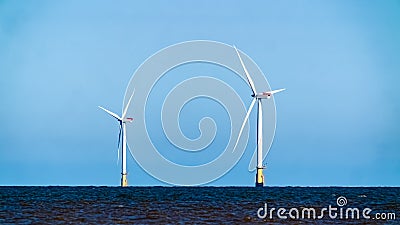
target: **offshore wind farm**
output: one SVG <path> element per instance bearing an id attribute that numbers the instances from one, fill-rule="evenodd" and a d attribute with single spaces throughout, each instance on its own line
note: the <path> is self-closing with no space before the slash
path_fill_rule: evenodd
<path id="1" fill-rule="evenodd" d="M 400 224 L 400 98 L 398 85 L 400 81 L 400 5 L 398 0 L 374 1 L 206 1 L 44 1 L 18 1 L 2 0 L 0 4 L 0 176 L 0 224 Z"/>
<path id="2" fill-rule="evenodd" d="M 230 46 L 225 44 L 212 41 L 189 41 L 174 45 L 173 45 L 157 53 L 145 61 L 148 64 L 151 58 L 155 58 L 164 51 L 166 51 L 170 48 L 172 49 L 178 46 L 185 46 L 189 49 L 185 53 L 191 58 L 191 54 L 195 55 L 194 58 L 189 61 L 175 62 L 171 68 L 178 67 L 182 64 L 194 61 L 206 63 L 212 62 L 228 68 L 233 66 L 228 64 L 230 63 L 224 64 L 217 60 L 215 61 L 198 58 L 196 58 L 196 51 L 193 51 L 195 45 L 201 46 L 202 51 L 206 52 L 206 58 L 218 53 L 218 51 L 214 49 L 220 47 L 228 49 L 226 57 L 230 59 L 232 51 L 229 51 L 230 48 L 235 50 L 235 53 L 240 62 L 241 67 L 244 72 L 244 76 L 252 92 L 253 101 L 251 103 L 246 113 L 235 143 L 232 149 L 232 154 L 236 149 L 241 139 L 242 134 L 256 101 L 258 104 L 256 132 L 257 137 L 255 138 L 257 147 L 255 152 L 253 153 L 253 160 L 255 160 L 254 156 L 256 156 L 257 163 L 255 181 L 255 187 L 264 187 L 263 162 L 267 154 L 263 154 L 263 138 L 264 140 L 263 129 L 263 110 L 262 99 L 268 100 L 273 97 L 273 95 L 286 89 L 275 90 L 271 91 L 257 92 L 254 82 L 249 73 L 238 50 L 235 46 Z M 129 108 L 135 89 L 133 89 L 132 95 L 130 95 L 128 102 L 123 108 L 122 116 L 121 117 L 114 113 L 100 106 L 99 107 L 113 117 L 119 121 L 120 125 L 118 141 L 118 148 L 119 148 L 120 140 L 122 140 L 121 153 L 122 151 L 122 171 L 121 186 L 124 187 L 128 186 L 127 178 L 126 149 L 128 148 L 126 123 L 134 120 L 131 118 L 125 118 Z M 167 182 L 174 185 L 180 183 L 172 178 L 178 176 L 183 176 L 182 173 L 174 173 L 166 174 L 173 179 Z M 170 58 L 182 58 L 182 56 L 177 54 L 170 50 Z M 191 154 L 196 154 L 197 149 L 181 149 L 179 150 L 191 151 Z M 207 173 L 207 169 L 201 169 L 197 175 L 198 176 Z M 163 132 L 168 135 L 167 131 L 168 127 L 167 125 L 163 125 Z M 211 97 L 212 94 L 203 93 L 201 97 Z M 271 126 L 275 129 L 275 123 L 269 123 L 266 125 Z M 208 51 L 204 50 L 207 45 L 211 46 Z M 190 166 L 185 166 L 183 170 L 189 170 Z M 206 183 L 213 181 L 210 179 L 201 182 Z M 153 158 L 149 153 L 145 158 Z M 174 165 L 170 164 L 163 168 L 167 170 L 166 168 Z M 229 151 L 225 151 L 221 154 L 229 154 Z M 135 83 L 136 86 L 141 86 L 141 83 Z M 162 180 L 154 174 L 154 178 Z M 180 87 L 175 85 L 174 89 L 178 89 Z M 175 143 L 170 139 L 171 144 L 175 145 Z M 185 104 L 193 99 L 189 98 Z M 270 144 L 266 152 L 269 153 Z M 190 184 L 184 184 L 187 185 L 197 185 L 194 183 Z M 160 77 L 166 75 L 160 73 Z M 155 149 L 158 155 L 159 149 Z M 197 74 L 196 70 L 191 73 Z M 272 142 L 273 137 L 268 139 Z M 118 150 L 118 162 L 119 160 L 119 149 Z M 130 153 L 135 160 L 134 154 Z M 233 115 L 229 114 L 231 120 Z M 136 73 L 132 76 L 139 76 Z M 160 63 L 165 63 L 162 59 Z M 145 68 L 145 63 L 141 65 Z M 130 93 L 128 88 L 126 93 Z M 146 129 L 146 133 L 151 136 Z M 233 163 L 231 168 L 237 163 Z M 166 111 L 166 113 L 175 113 Z M 232 131 L 236 129 L 231 127 Z M 156 163 L 157 167 L 161 166 Z M 177 47 L 183 49 L 185 47 Z M 201 83 L 197 85 L 201 87 Z M 200 96 L 196 96 L 193 98 L 197 98 Z M 240 108 L 240 104 L 236 106 Z M 179 128 L 179 132 L 183 132 Z M 225 171 L 225 173 L 229 171 L 229 169 Z M 274 112 L 266 112 L 269 113 L 276 113 Z M 248 145 L 245 142 L 245 147 Z M 137 69 L 141 71 L 141 68 Z M 268 88 L 267 86 L 262 88 Z M 170 100 L 174 102 L 174 99 Z M 185 106 L 181 106 L 181 109 Z M 141 110 L 140 108 L 135 110 Z M 229 150 L 229 147 L 225 148 Z M 169 91 L 173 92 L 174 90 Z M 146 76 L 148 76 L 147 72 Z"/>

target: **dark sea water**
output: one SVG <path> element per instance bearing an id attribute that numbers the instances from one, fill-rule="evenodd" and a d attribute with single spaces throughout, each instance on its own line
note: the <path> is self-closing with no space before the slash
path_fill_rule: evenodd
<path id="1" fill-rule="evenodd" d="M 114 187 L 0 187 L 0 224 L 100 224 L 400 224 L 400 188 L 382 187 L 268 187 L 263 188 L 245 187 L 130 187 L 126 188 Z M 344 212 L 349 208 L 358 208 L 360 219 L 350 217 L 346 219 Z M 313 208 L 316 212 L 316 218 L 309 218 L 306 210 L 303 219 L 301 213 L 305 209 Z M 321 213 L 322 209 L 330 206 L 335 208 L 336 217 L 331 218 L 327 211 Z M 338 207 L 337 199 L 342 196 L 346 198 L 347 204 Z M 287 218 L 279 218 L 276 211 L 281 207 L 285 210 L 280 216 L 287 216 Z M 363 218 L 362 212 L 366 207 L 372 210 L 366 214 L 370 219 Z M 259 218 L 257 211 L 263 217 L 266 205 L 268 214 L 263 218 Z M 292 216 L 296 217 L 296 210 L 300 212 L 298 218 L 290 218 L 289 209 Z M 385 217 L 387 219 L 377 219 L 377 212 L 380 218 Z M 340 219 L 340 210 L 344 211 Z M 276 209 L 269 213 L 272 208 Z"/>

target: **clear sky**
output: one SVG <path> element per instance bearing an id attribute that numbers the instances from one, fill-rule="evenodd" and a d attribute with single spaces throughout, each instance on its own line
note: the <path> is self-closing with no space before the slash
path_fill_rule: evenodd
<path id="1" fill-rule="evenodd" d="M 0 185 L 119 185 L 120 173 L 116 152 L 118 124 L 98 109 L 98 104 L 120 113 L 126 87 L 136 68 L 156 51 L 178 42 L 201 39 L 218 41 L 237 46 L 254 60 L 264 73 L 273 89 L 285 87 L 287 91 L 276 97 L 277 125 L 275 139 L 267 159 L 268 168 L 265 172 L 267 185 L 318 186 L 334 185 L 369 186 L 400 186 L 400 99 L 399 95 L 400 73 L 400 1 L 357 0 L 313 1 L 142 1 L 37 1 L 11 1 L 0 1 Z M 255 144 L 250 142 L 246 154 L 228 174 L 208 185 L 254 185 L 254 175 L 246 170 Z M 166 185 L 146 174 L 131 157 L 128 157 L 129 185 Z M 244 93 L 249 89 L 244 82 L 239 93 Z M 223 117 L 225 112 L 217 108 L 214 113 Z M 190 107 L 184 110 L 196 110 L 196 101 Z"/>

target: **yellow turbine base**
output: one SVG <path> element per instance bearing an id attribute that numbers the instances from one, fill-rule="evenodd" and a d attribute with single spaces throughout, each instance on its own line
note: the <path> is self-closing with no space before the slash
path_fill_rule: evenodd
<path id="1" fill-rule="evenodd" d="M 121 183 L 121 187 L 127 187 L 128 185 L 127 174 L 122 174 Z"/>
<path id="2" fill-rule="evenodd" d="M 256 187 L 263 187 L 264 185 L 264 179 L 263 172 L 263 168 L 257 168 L 256 181 Z"/>

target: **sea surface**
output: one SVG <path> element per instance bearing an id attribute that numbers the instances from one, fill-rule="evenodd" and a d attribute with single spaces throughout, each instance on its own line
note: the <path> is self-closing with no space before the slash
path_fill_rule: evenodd
<path id="1" fill-rule="evenodd" d="M 400 187 L 266 187 L 262 188 L 248 187 L 129 187 L 125 188 L 117 187 L 94 187 L 88 186 L 78 187 L 49 186 L 45 187 L 2 186 L 0 190 L 0 224 L 169 224 L 400 224 Z M 346 211 L 349 211 L 346 219 Z M 357 209 L 359 216 L 357 220 Z M 315 209 L 315 219 L 313 213 Z"/>

